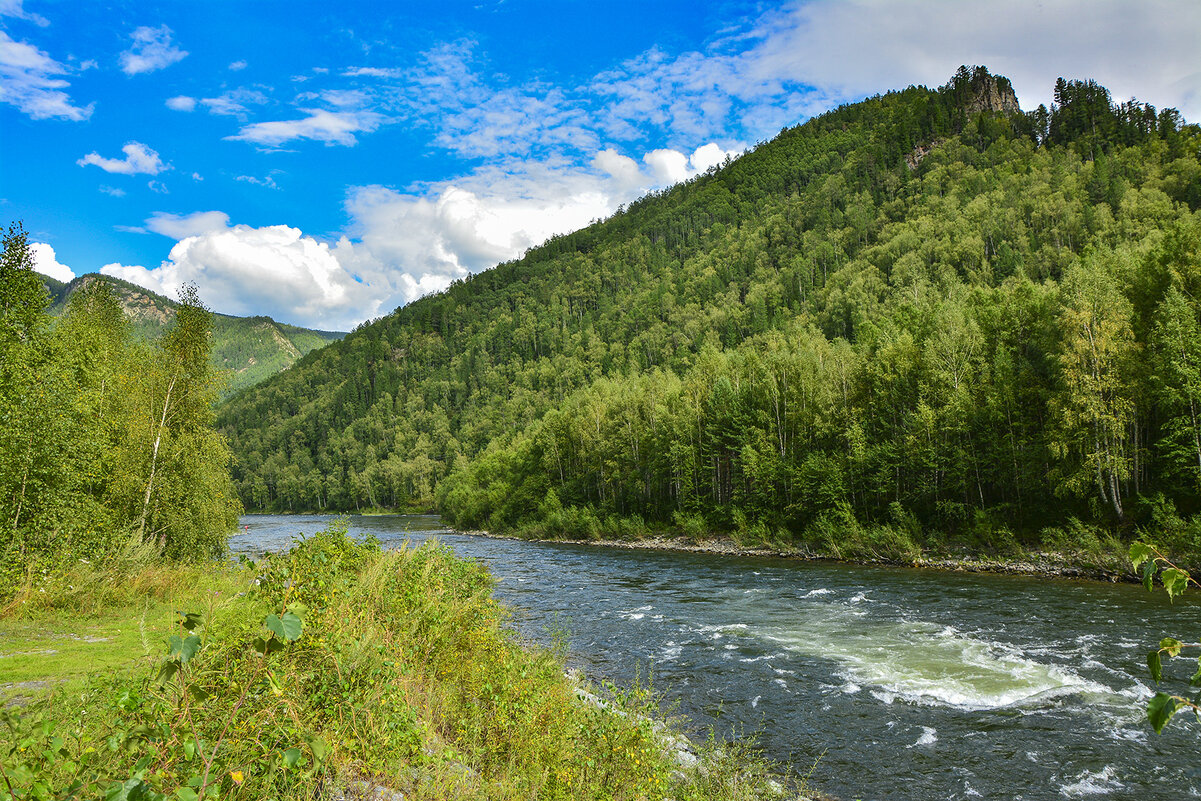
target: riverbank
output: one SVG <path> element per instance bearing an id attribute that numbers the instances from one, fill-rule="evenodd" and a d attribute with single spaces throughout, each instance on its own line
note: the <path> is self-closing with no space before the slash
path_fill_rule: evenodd
<path id="1" fill-rule="evenodd" d="M 125 787 L 125 795 L 194 801 L 207 793 L 223 797 L 434 799 L 670 797 L 686 801 L 811 797 L 748 749 L 708 743 L 688 752 L 678 731 L 663 722 L 652 696 L 642 689 L 596 686 L 566 672 L 560 654 L 522 642 L 506 624 L 509 612 L 491 599 L 493 581 L 483 568 L 434 545 L 385 551 L 335 530 L 308 537 L 290 552 L 244 567 L 213 563 L 188 585 L 164 586 L 153 604 L 128 597 L 121 606 L 96 610 L 98 626 L 78 607 L 56 608 L 35 588 L 41 608 L 13 608 L 0 622 L 0 660 L 21 659 L 21 685 L 8 688 L 7 727 L 0 727 L 0 764 L 18 791 L 103 795 Z M 62 643 L 38 636 L 43 632 L 81 645 L 80 652 L 58 662 Z M 90 655 L 94 673 L 85 677 L 76 670 Z M 115 747 L 96 750 L 86 744 L 107 741 Z"/>
<path id="2" fill-rule="evenodd" d="M 580 545 L 594 547 L 710 554 L 740 557 L 762 557 L 850 564 L 913 568 L 952 572 L 986 573 L 1042 577 L 1054 579 L 1082 579 L 1111 583 L 1140 581 L 1124 554 L 1116 553 L 1088 561 L 1074 559 L 1059 553 L 1029 552 L 1011 557 L 944 554 L 923 555 L 913 560 L 902 560 L 883 558 L 851 559 L 839 558 L 802 549 L 744 545 L 727 536 L 699 540 L 682 537 L 655 536 L 639 539 L 540 539 L 526 540 L 520 537 L 481 530 L 456 531 L 464 535 L 535 542 Z"/>

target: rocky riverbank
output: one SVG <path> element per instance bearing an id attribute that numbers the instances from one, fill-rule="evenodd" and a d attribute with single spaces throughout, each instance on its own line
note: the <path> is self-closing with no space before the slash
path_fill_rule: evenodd
<path id="1" fill-rule="evenodd" d="M 539 539 L 530 541 L 598 547 L 713 554 L 742 557 L 762 557 L 886 566 L 959 572 L 987 573 L 1043 577 L 1057 579 L 1084 579 L 1110 583 L 1139 581 L 1138 577 L 1124 560 L 1115 555 L 1107 559 L 1087 561 L 1065 554 L 1049 552 L 1029 552 L 1011 557 L 944 553 L 924 555 L 912 561 L 882 559 L 845 560 L 803 549 L 743 545 L 728 537 L 717 537 L 701 540 L 676 537 L 656 536 L 637 540 L 598 539 L 594 540 Z M 464 535 L 508 539 L 523 539 L 518 537 L 481 530 L 457 531 Z"/>

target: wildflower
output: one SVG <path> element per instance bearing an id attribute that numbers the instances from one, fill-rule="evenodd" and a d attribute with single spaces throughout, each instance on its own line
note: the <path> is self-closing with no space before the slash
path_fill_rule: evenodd
<path id="1" fill-rule="evenodd" d="M 244 779 L 244 774 L 240 771 L 236 770 L 230 772 L 230 776 L 234 783 L 239 786 L 243 783 Z"/>

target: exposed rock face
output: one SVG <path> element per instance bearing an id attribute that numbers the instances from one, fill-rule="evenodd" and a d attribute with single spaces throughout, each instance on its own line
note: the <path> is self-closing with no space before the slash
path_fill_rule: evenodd
<path id="1" fill-rule="evenodd" d="M 939 90 L 945 93 L 949 91 L 969 116 L 982 112 L 1009 114 L 1021 112 L 1018 101 L 1010 82 L 1006 77 L 991 74 L 986 67 L 979 66 L 972 68 L 961 66 L 953 76 L 948 84 Z"/>
<path id="2" fill-rule="evenodd" d="M 975 114 L 981 112 L 988 112 L 1008 114 L 1019 113 L 1020 109 L 1016 95 L 1010 83 L 1006 78 L 992 75 L 984 71 L 983 76 L 974 76 L 972 83 L 973 94 L 966 107 L 969 114 Z"/>

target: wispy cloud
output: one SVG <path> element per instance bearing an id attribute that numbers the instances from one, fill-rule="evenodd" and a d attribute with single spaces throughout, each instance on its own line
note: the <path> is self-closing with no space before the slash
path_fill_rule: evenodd
<path id="1" fill-rule="evenodd" d="M 274 177 L 274 173 L 261 177 L 249 175 L 240 175 L 235 178 L 236 181 L 264 187 L 270 189 L 279 190 L 280 188 Z"/>
<path id="2" fill-rule="evenodd" d="M 55 118 L 77 121 L 87 120 L 91 115 L 95 105 L 83 107 L 75 105 L 65 90 L 70 84 L 60 76 L 69 74 L 68 68 L 29 43 L 15 41 L 0 29 L 0 101 L 12 105 L 35 120 Z"/>
<path id="3" fill-rule="evenodd" d="M 44 17 L 38 14 L 26 11 L 23 7 L 23 0 L 0 0 L 0 17 L 6 16 L 25 20 L 33 23 L 41 27 L 45 27 L 49 25 L 49 21 Z"/>
<path id="4" fill-rule="evenodd" d="M 363 77 L 386 78 L 400 78 L 404 74 L 403 70 L 396 68 L 356 67 L 346 69 L 341 73 L 343 77 Z"/>
<path id="5" fill-rule="evenodd" d="M 131 35 L 131 47 L 119 55 L 120 68 L 128 75 L 132 75 L 157 71 L 178 62 L 187 56 L 188 52 L 176 47 L 172 41 L 172 30 L 165 25 L 155 28 L 146 26 L 138 27 Z"/>
<path id="6" fill-rule="evenodd" d="M 145 222 L 144 226 L 146 230 L 179 240 L 228 228 L 229 217 L 226 213 L 214 210 L 199 212 L 183 215 L 164 212 L 155 212 Z"/>
<path id="7" fill-rule="evenodd" d="M 238 117 L 244 119 L 249 112 L 249 106 L 265 105 L 270 102 L 270 98 L 261 91 L 256 89 L 238 88 L 223 93 L 215 97 L 205 98 L 197 101 L 202 105 L 212 114 Z"/>
<path id="8" fill-rule="evenodd" d="M 184 95 L 170 97 L 165 101 L 165 105 L 169 108 L 173 110 L 185 112 L 190 112 L 195 109 L 197 102 L 196 98 Z"/>
<path id="9" fill-rule="evenodd" d="M 144 174 L 155 175 L 170 169 L 170 165 L 165 164 L 157 152 L 140 142 L 132 141 L 122 147 L 125 158 L 121 159 L 101 157 L 96 151 L 88 154 L 77 161 L 78 166 L 94 165 L 109 173 L 126 174 Z"/>
<path id="10" fill-rule="evenodd" d="M 243 126 L 237 135 L 224 137 L 228 140 L 241 140 L 268 147 L 277 147 L 292 140 L 305 139 L 332 145 L 352 146 L 358 143 L 355 134 L 373 131 L 389 120 L 384 114 L 367 111 L 333 112 L 320 109 L 299 109 L 308 116 L 299 119 L 261 122 Z"/>

